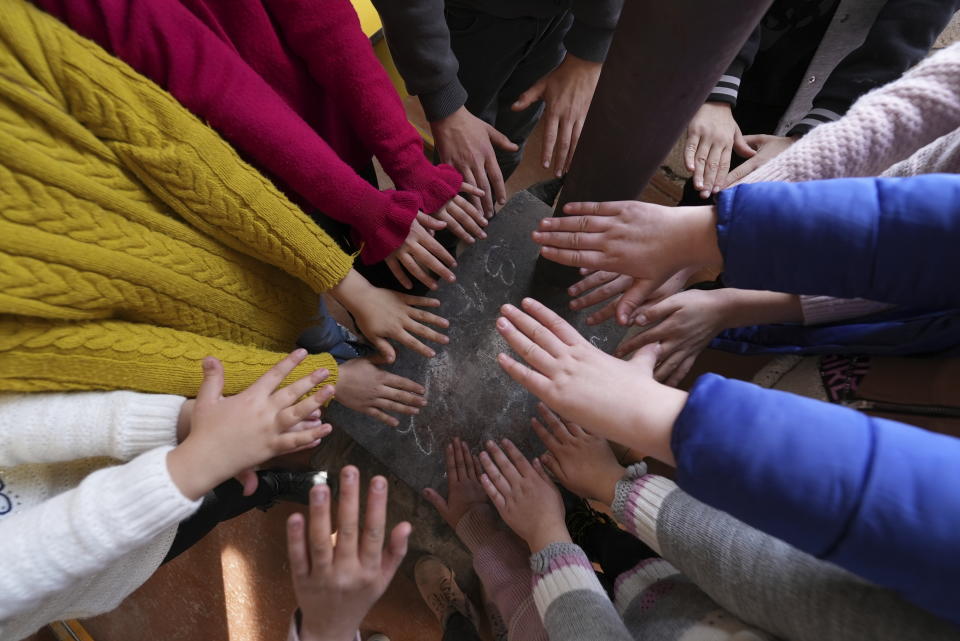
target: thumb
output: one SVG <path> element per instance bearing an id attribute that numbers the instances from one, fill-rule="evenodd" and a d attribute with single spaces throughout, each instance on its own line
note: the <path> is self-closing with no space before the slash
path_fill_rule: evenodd
<path id="1" fill-rule="evenodd" d="M 756 157 L 753 157 L 740 165 L 728 174 L 725 183 L 721 188 L 725 189 L 742 180 L 761 165 L 760 159 Z"/>
<path id="2" fill-rule="evenodd" d="M 242 495 L 246 497 L 252 495 L 256 490 L 259 484 L 259 479 L 255 471 L 251 468 L 242 471 L 234 477 L 243 487 Z"/>
<path id="3" fill-rule="evenodd" d="M 384 364 L 392 364 L 396 358 L 396 354 L 394 349 L 390 342 L 382 337 L 373 339 L 373 345 L 377 350 Z"/>
<path id="4" fill-rule="evenodd" d="M 446 500 L 437 492 L 431 488 L 426 488 L 423 493 L 424 498 L 433 505 L 440 515 L 445 518 L 448 512 L 448 506 Z"/>
<path id="5" fill-rule="evenodd" d="M 422 213 L 417 214 L 417 220 L 424 228 L 436 231 L 444 229 L 447 225 L 447 223 L 438 219 L 433 216 Z"/>
<path id="6" fill-rule="evenodd" d="M 678 305 L 671 300 L 672 296 L 664 300 L 648 306 L 640 306 L 634 311 L 633 324 L 641 326 L 648 325 L 662 320 L 674 312 L 678 309 Z"/>
<path id="7" fill-rule="evenodd" d="M 221 396 L 224 383 L 224 376 L 222 363 L 216 357 L 208 356 L 203 359 L 203 380 L 198 391 L 196 399 L 198 404 L 205 404 L 217 401 Z"/>
<path id="8" fill-rule="evenodd" d="M 742 158 L 752 158 L 757 153 L 757 149 L 749 144 L 738 128 L 734 138 L 733 151 Z"/>
<path id="9" fill-rule="evenodd" d="M 640 307 L 650 294 L 653 288 L 653 284 L 648 281 L 642 281 L 637 279 L 623 294 L 616 305 L 616 310 L 617 322 L 621 325 L 628 325 L 635 314 L 636 310 Z"/>
<path id="10" fill-rule="evenodd" d="M 406 522 L 402 522 L 394 527 L 390 535 L 389 543 L 385 549 L 382 556 L 382 566 L 383 578 L 386 579 L 385 584 L 390 582 L 390 580 L 397 570 L 402 562 L 407 552 L 409 539 L 412 529 L 411 523 Z"/>
<path id="11" fill-rule="evenodd" d="M 631 365 L 635 365 L 637 369 L 645 375 L 651 377 L 653 376 L 653 371 L 659 358 L 661 351 L 661 344 L 658 342 L 646 344 L 636 351 L 629 361 Z"/>
<path id="12" fill-rule="evenodd" d="M 487 125 L 488 134 L 492 144 L 506 151 L 519 151 L 519 146 L 513 142 L 505 135 L 491 125 Z"/>
<path id="13" fill-rule="evenodd" d="M 541 79 L 521 94 L 511 107 L 511 111 L 523 111 L 542 98 L 546 85 L 545 81 Z"/>

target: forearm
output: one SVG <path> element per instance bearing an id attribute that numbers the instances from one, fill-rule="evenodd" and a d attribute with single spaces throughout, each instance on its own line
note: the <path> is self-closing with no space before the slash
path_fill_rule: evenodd
<path id="1" fill-rule="evenodd" d="M 726 328 L 767 324 L 802 323 L 804 319 L 799 295 L 767 291 L 747 290 L 732 288 L 722 288 L 710 292 L 722 300 Z"/>
<path id="2" fill-rule="evenodd" d="M 0 466 L 12 466 L 106 456 L 125 461 L 157 447 L 175 445 L 178 417 L 184 401 L 184 397 L 121 391 L 110 392 L 7 394 L 0 395 Z"/>

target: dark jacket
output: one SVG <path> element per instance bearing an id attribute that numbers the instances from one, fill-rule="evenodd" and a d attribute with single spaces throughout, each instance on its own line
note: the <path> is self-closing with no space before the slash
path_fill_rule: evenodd
<path id="1" fill-rule="evenodd" d="M 538 17 L 545 18 L 571 11 L 575 18 L 564 40 L 565 48 L 575 56 L 598 63 L 605 59 L 624 0 L 372 0 L 382 19 L 392 55 L 409 93 L 419 97 L 427 117 L 431 121 L 443 119 L 465 104 L 468 94 L 456 76 L 460 66 L 450 46 L 450 35 L 444 14 L 445 6 L 463 8 L 504 18 Z"/>
<path id="2" fill-rule="evenodd" d="M 697 381 L 674 428 L 672 448 L 677 461 L 679 485 L 695 497 L 793 545 L 895 591 L 908 600 L 954 623 L 960 623 L 960 472 L 960 440 L 845 408 L 708 374 Z M 718 196 L 718 240 L 724 259 L 726 282 L 737 287 L 852 298 L 861 297 L 908 306 L 960 307 L 960 288 L 954 279 L 960 271 L 960 175 L 931 175 L 900 179 L 845 179 L 794 184 L 766 183 L 737 186 Z"/>

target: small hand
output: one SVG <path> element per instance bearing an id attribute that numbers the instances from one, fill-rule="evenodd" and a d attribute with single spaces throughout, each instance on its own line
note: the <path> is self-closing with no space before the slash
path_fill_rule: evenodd
<path id="1" fill-rule="evenodd" d="M 385 261 L 390 270 L 403 287 L 410 290 L 414 285 L 407 275 L 406 270 L 418 280 L 432 290 L 436 290 L 438 285 L 431 272 L 441 277 L 448 282 L 455 282 L 456 278 L 451 269 L 457 266 L 456 260 L 434 237 L 431 230 L 443 229 L 447 223 L 420 212 L 411 227 L 408 235 L 403 244 L 389 255 Z"/>
<path id="2" fill-rule="evenodd" d="M 564 208 L 565 217 L 543 218 L 532 235 L 534 241 L 541 245 L 541 255 L 550 260 L 567 265 L 615 272 L 635 277 L 633 297 L 646 297 L 682 269 L 721 265 L 723 261 L 717 242 L 715 207 L 710 206 L 668 207 L 636 201 L 620 201 L 601 203 L 568 203 Z"/>
<path id="3" fill-rule="evenodd" d="M 220 483 L 271 458 L 309 446 L 329 432 L 329 426 L 320 425 L 292 431 L 334 395 L 333 386 L 328 386 L 302 399 L 313 388 L 323 382 L 329 374 L 325 369 L 317 370 L 284 387 L 277 389 L 282 382 L 307 356 L 306 350 L 298 349 L 286 357 L 245 390 L 233 396 L 223 397 L 224 373 L 222 364 L 216 358 L 206 357 L 203 362 L 204 378 L 193 405 L 189 432 L 184 441 L 168 454 L 167 462 L 171 477 L 187 498 L 196 499 Z"/>
<path id="4" fill-rule="evenodd" d="M 700 191 L 700 197 L 706 199 L 718 192 L 725 183 L 730 165 L 731 151 L 735 151 L 744 158 L 749 158 L 756 153 L 746 142 L 732 114 L 731 104 L 720 102 L 706 102 L 700 108 L 691 121 L 687 130 L 687 141 L 684 148 L 684 159 L 687 170 L 693 172 L 693 186 Z"/>
<path id="5" fill-rule="evenodd" d="M 365 358 L 354 358 L 340 366 L 337 387 L 336 400 L 350 409 L 372 417 L 391 427 L 399 426 L 399 420 L 385 412 L 395 412 L 414 416 L 428 403 L 423 396 L 425 388 L 409 379 L 384 371 Z"/>
<path id="6" fill-rule="evenodd" d="M 310 515 L 309 534 L 302 514 L 297 513 L 290 516 L 287 522 L 287 548 L 296 599 L 302 614 L 300 637 L 302 641 L 352 641 L 364 617 L 386 590 L 406 554 L 411 527 L 409 523 L 403 522 L 394 527 L 385 546 L 386 519 L 388 488 L 386 479 L 378 475 L 370 481 L 363 527 L 361 532 L 359 512 L 359 473 L 356 467 L 346 466 L 341 470 L 338 506 L 336 545 L 331 540 L 331 503 L 329 486 L 317 485 L 310 491 Z"/>
<path id="7" fill-rule="evenodd" d="M 681 291 L 697 270 L 697 267 L 688 267 L 681 270 L 669 278 L 660 286 L 651 292 L 647 292 L 647 282 L 635 280 L 616 303 L 616 314 L 618 323 L 625 326 L 634 323 L 638 308 L 642 305 L 651 305 L 667 298 Z"/>
<path id="8" fill-rule="evenodd" d="M 614 316 L 617 302 L 622 294 L 634 283 L 634 277 L 607 271 L 597 270 L 591 271 L 583 278 L 568 288 L 568 294 L 574 298 L 569 304 L 571 309 L 577 310 L 603 303 L 603 307 L 589 315 L 587 319 L 587 325 L 594 325 L 605 321 Z"/>
<path id="9" fill-rule="evenodd" d="M 437 219 L 444 222 L 449 230 L 461 240 L 469 244 L 473 244 L 477 238 L 483 239 L 488 236 L 482 228 L 487 226 L 489 222 L 483 214 L 482 210 L 475 206 L 461 195 L 457 195 L 439 210 L 432 215 Z M 477 197 L 483 195 L 483 191 L 467 183 L 462 183 L 461 192 Z"/>
<path id="10" fill-rule="evenodd" d="M 748 160 L 730 172 L 723 185 L 724 189 L 741 181 L 748 175 L 780 154 L 785 151 L 797 141 L 799 137 L 787 137 L 767 135 L 749 135 L 744 138 L 747 145 L 756 150 Z"/>
<path id="11" fill-rule="evenodd" d="M 564 421 L 544 404 L 540 402 L 537 409 L 543 419 L 542 423 L 535 418 L 531 419 L 534 430 L 549 451 L 540 457 L 543 464 L 564 487 L 582 498 L 592 498 L 611 506 L 614 499 L 616 485 L 625 473 L 625 468 L 620 464 L 606 440 L 589 434 L 575 423 Z"/>
<path id="12" fill-rule="evenodd" d="M 511 107 L 514 112 L 527 109 L 540 100 L 545 101 L 544 124 L 544 138 L 541 162 L 545 168 L 549 168 L 552 162 L 557 178 L 568 172 L 602 68 L 602 63 L 588 61 L 567 53 L 562 63 L 522 94 Z"/>
<path id="13" fill-rule="evenodd" d="M 462 107 L 442 120 L 431 122 L 431 129 L 434 136 L 437 151 L 442 162 L 452 165 L 460 172 L 466 182 L 472 184 L 484 192 L 482 198 L 474 197 L 474 205 L 479 207 L 481 202 L 484 213 L 489 217 L 494 214 L 494 198 L 500 206 L 506 202 L 506 194 L 504 180 L 493 149 L 494 145 L 506 151 L 517 151 L 519 147 L 491 125 L 471 114 L 465 107 Z"/>
<path id="14" fill-rule="evenodd" d="M 458 438 L 454 438 L 453 442 L 446 447 L 446 464 L 448 483 L 448 497 L 445 501 L 438 492 L 431 488 L 424 489 L 424 496 L 438 511 L 451 528 L 455 528 L 463 516 L 476 506 L 488 503 L 487 496 L 482 487 L 479 478 L 478 466 L 467 445 Z"/>
<path id="15" fill-rule="evenodd" d="M 569 420 L 579 423 L 591 433 L 637 449 L 669 464 L 673 462 L 670 441 L 673 425 L 686 401 L 686 394 L 660 384 L 653 379 L 652 374 L 659 347 L 654 344 L 638 351 L 630 361 L 620 360 L 596 348 L 558 315 L 537 301 L 527 298 L 522 301 L 522 310 L 507 304 L 501 308 L 502 315 L 497 321 L 497 329 L 516 354 L 521 354 L 530 366 L 521 364 L 506 354 L 499 354 L 498 362 L 508 375 Z"/>
<path id="16" fill-rule="evenodd" d="M 565 526 L 563 501 L 558 490 L 538 460 L 531 464 L 509 439 L 502 439 L 503 450 L 492 441 L 486 442 L 486 451 L 480 452 L 479 459 L 484 471 L 481 481 L 484 490 L 503 520 L 518 536 L 526 541 L 532 552 L 537 552 L 551 543 L 572 541 Z"/>

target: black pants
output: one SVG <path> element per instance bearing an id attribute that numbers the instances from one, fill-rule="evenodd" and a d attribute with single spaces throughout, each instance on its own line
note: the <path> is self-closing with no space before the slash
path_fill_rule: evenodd
<path id="1" fill-rule="evenodd" d="M 200 508 L 190 517 L 180 523 L 174 540 L 163 562 L 167 563 L 191 547 L 217 526 L 221 522 L 237 517 L 256 507 L 265 507 L 271 504 L 277 492 L 264 481 L 258 483 L 257 490 L 250 496 L 244 497 L 242 485 L 233 478 L 219 485 L 203 497 Z"/>
<path id="2" fill-rule="evenodd" d="M 447 7 L 445 13 L 451 40 L 451 48 L 459 63 L 458 77 L 468 94 L 466 107 L 472 114 L 494 126 L 521 148 L 516 152 L 506 152 L 495 147 L 499 164 L 505 180 L 512 174 L 522 159 L 523 146 L 543 112 L 543 102 L 538 103 L 521 112 L 514 112 L 509 108 L 523 92 L 561 63 L 565 54 L 563 39 L 573 21 L 573 15 L 566 11 L 547 18 L 502 18 L 462 7 Z"/>

